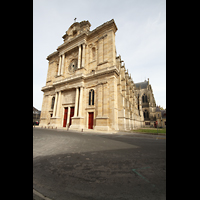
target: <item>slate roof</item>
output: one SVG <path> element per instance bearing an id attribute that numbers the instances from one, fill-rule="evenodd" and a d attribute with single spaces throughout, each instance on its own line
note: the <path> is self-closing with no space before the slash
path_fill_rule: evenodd
<path id="1" fill-rule="evenodd" d="M 141 85 L 141 89 L 146 89 L 148 85 L 148 81 L 144 81 L 144 82 L 135 83 L 136 89 L 140 89 L 139 88 Z"/>
<path id="2" fill-rule="evenodd" d="M 42 112 L 40 111 L 34 107 L 33 108 L 33 114 L 40 114 Z"/>
<path id="3" fill-rule="evenodd" d="M 161 111 L 159 107 L 157 105 L 156 110 L 157 111 Z"/>
<path id="4" fill-rule="evenodd" d="M 162 118 L 166 118 L 166 110 L 161 110 L 161 112 Z"/>

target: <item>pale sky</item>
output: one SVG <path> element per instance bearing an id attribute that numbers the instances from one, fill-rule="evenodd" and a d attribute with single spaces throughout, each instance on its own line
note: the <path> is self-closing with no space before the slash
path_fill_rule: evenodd
<path id="1" fill-rule="evenodd" d="M 148 78 L 152 87 L 156 104 L 166 108 L 166 0 L 77 0 L 73 1 L 69 0 L 33 0 L 33 106 L 41 111 L 43 96 L 41 89 L 46 83 L 46 79 L 48 67 L 48 62 L 45 57 L 57 50 L 57 47 L 63 43 L 62 37 L 68 29 L 74 22 L 74 18 L 77 18 L 77 23 L 87 19 L 91 24 L 90 30 L 94 30 L 95 28 L 112 19 L 114 19 L 118 29 L 115 37 L 117 56 L 121 55 L 122 60 L 125 62 L 125 66 L 135 83 L 142 82 Z"/>

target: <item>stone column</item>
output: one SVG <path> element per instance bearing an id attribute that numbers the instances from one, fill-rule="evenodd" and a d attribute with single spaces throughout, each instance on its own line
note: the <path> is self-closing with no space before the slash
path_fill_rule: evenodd
<path id="1" fill-rule="evenodd" d="M 81 64 L 81 44 L 79 47 L 78 61 L 78 68 L 80 68 Z"/>
<path id="2" fill-rule="evenodd" d="M 85 44 L 83 44 L 83 48 L 82 57 L 82 67 L 85 67 Z"/>
<path id="3" fill-rule="evenodd" d="M 75 103 L 75 108 L 74 117 L 77 117 L 78 105 L 79 93 L 79 89 L 77 86 L 76 90 L 76 94 Z"/>
<path id="4" fill-rule="evenodd" d="M 108 84 L 107 83 L 103 85 L 103 116 L 106 116 L 107 118 L 108 114 L 108 102 L 109 104 L 108 99 L 109 101 L 108 94 Z"/>
<path id="5" fill-rule="evenodd" d="M 57 104 L 56 115 L 58 118 L 59 114 L 60 105 L 61 97 L 61 90 L 58 94 L 58 101 L 57 99 L 58 103 Z"/>
<path id="6" fill-rule="evenodd" d="M 69 126 L 70 118 L 70 113 L 71 109 L 72 108 L 68 107 L 68 111 L 67 122 L 67 128 Z"/>
<path id="7" fill-rule="evenodd" d="M 56 115 L 56 109 L 57 105 L 58 93 L 56 91 L 56 96 L 54 106 L 53 113 L 53 117 L 57 116 Z"/>
<path id="8" fill-rule="evenodd" d="M 61 75 L 60 74 L 61 62 L 61 57 L 60 55 L 59 64 L 57 76 Z"/>
<path id="9" fill-rule="evenodd" d="M 101 82 L 98 86 L 98 94 L 97 99 L 98 105 L 97 107 L 98 115 L 96 116 L 101 117 L 102 117 L 102 85 Z"/>
<path id="10" fill-rule="evenodd" d="M 62 63 L 60 75 L 63 75 L 64 64 L 65 54 L 63 54 L 62 57 Z"/>
<path id="11" fill-rule="evenodd" d="M 82 117 L 82 110 L 83 96 L 83 87 L 80 88 L 80 93 L 79 106 L 79 117 Z"/>

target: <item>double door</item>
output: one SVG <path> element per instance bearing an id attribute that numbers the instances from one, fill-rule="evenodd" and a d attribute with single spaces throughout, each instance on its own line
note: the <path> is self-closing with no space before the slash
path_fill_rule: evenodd
<path id="1" fill-rule="evenodd" d="M 74 107 L 70 107 L 70 109 L 67 108 L 69 107 L 66 107 L 64 113 L 63 127 L 66 127 L 67 123 L 68 115 L 68 111 L 70 111 L 70 116 L 69 123 L 69 127 L 71 124 L 71 119 L 74 115 Z"/>

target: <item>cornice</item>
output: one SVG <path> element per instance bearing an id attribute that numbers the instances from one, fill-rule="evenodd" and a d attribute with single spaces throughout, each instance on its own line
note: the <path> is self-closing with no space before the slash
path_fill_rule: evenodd
<path id="1" fill-rule="evenodd" d="M 85 79 L 95 78 L 95 77 L 107 74 L 114 72 L 115 73 L 119 76 L 119 71 L 116 66 L 111 66 L 113 67 L 103 68 L 105 69 L 98 70 L 89 74 L 85 75 L 84 78 Z"/>
<path id="2" fill-rule="evenodd" d="M 58 45 L 57 51 L 54 52 L 49 55 L 48 55 L 46 59 L 48 60 L 53 56 L 61 55 L 66 52 L 71 50 L 84 43 L 86 44 L 87 39 L 88 37 L 93 35 L 93 34 L 102 30 L 105 28 L 108 28 L 110 26 L 113 30 L 115 33 L 118 29 L 115 23 L 114 19 L 111 20 L 99 26 L 93 30 L 88 32 L 89 31 L 85 31 L 78 35 L 68 41 L 66 41 L 62 44 L 59 47 Z M 63 49 L 64 48 L 66 49 Z"/>
<path id="3" fill-rule="evenodd" d="M 60 53 L 57 51 L 56 51 L 54 52 L 49 55 L 48 55 L 46 59 L 49 60 L 51 57 L 56 56 Z"/>
<path id="4" fill-rule="evenodd" d="M 109 21 L 108 21 L 101 25 L 96 28 L 88 33 L 88 36 L 90 36 L 94 33 L 98 31 L 101 31 L 102 29 L 107 27 L 113 25 L 113 29 L 115 33 L 118 29 L 115 23 L 114 19 L 113 19 Z"/>
<path id="5" fill-rule="evenodd" d="M 43 91 L 47 90 L 50 90 L 54 87 L 51 85 L 46 86 L 42 87 L 41 91 L 45 92 Z"/>
<path id="6" fill-rule="evenodd" d="M 61 48 L 72 45 L 76 44 L 77 47 L 78 45 L 77 41 L 78 43 L 80 39 L 81 40 L 85 39 L 86 41 L 87 36 L 87 32 L 84 32 L 76 36 L 68 41 L 65 42 L 59 46 L 58 46 L 57 50 L 60 51 Z"/>
<path id="7" fill-rule="evenodd" d="M 67 78 L 57 81 L 56 80 L 53 84 L 53 86 L 55 86 L 66 83 L 77 80 L 77 79 L 81 79 L 85 77 L 84 76 L 82 73 L 75 76 L 72 76 L 68 78 Z"/>
<path id="8" fill-rule="evenodd" d="M 82 80 L 94 78 L 98 76 L 107 74 L 112 73 L 112 72 L 117 74 L 119 77 L 119 71 L 116 66 L 111 66 L 113 67 L 110 67 L 103 69 L 95 71 L 95 73 L 86 74 L 82 74 L 82 73 L 75 76 L 70 76 L 72 77 L 67 78 L 57 81 L 54 82 L 52 86 L 45 86 L 42 88 L 42 92 L 43 91 L 47 89 L 50 89 L 54 87 L 58 87 L 57 86 L 62 84 L 66 84 L 70 82 L 79 80 L 79 79 L 81 80 L 82 78 Z"/>

